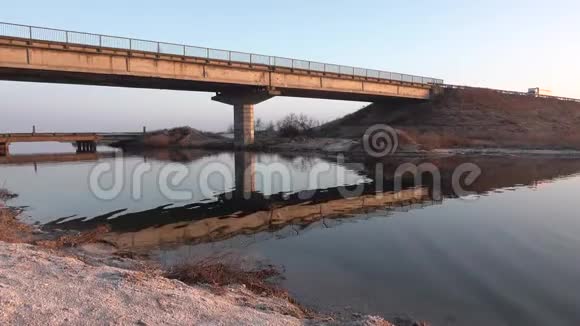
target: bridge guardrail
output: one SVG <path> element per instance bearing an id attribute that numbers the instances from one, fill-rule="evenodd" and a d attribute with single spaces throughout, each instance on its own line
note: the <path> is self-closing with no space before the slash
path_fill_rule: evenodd
<path id="1" fill-rule="evenodd" d="M 443 84 L 443 80 L 434 78 L 361 68 L 332 64 L 273 56 L 200 47 L 178 44 L 112 36 L 24 25 L 0 22 L 0 36 L 35 40 L 56 42 L 74 45 L 84 45 L 107 48 L 148 52 L 167 55 L 173 55 L 223 61 L 234 63 L 242 63 L 303 70 L 322 73 L 330 73 L 343 75 L 428 85 L 435 84 Z"/>
<path id="2" fill-rule="evenodd" d="M 538 98 L 553 99 L 563 101 L 576 102 L 580 103 L 580 99 L 564 97 L 557 96 L 543 95 L 538 95 L 532 94 L 525 92 L 515 91 L 496 89 L 489 88 L 475 87 L 461 85 L 443 84 L 438 85 L 443 88 L 450 89 L 459 89 L 463 90 L 468 89 L 483 89 L 503 94 L 511 95 L 526 96 Z"/>

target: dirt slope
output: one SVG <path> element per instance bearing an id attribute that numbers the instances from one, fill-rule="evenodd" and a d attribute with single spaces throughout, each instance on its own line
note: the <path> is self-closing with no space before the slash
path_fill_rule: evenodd
<path id="1" fill-rule="evenodd" d="M 216 147 L 218 148 L 231 146 L 232 141 L 216 134 L 201 131 L 188 127 L 177 127 L 177 128 L 154 131 L 147 134 L 143 137 L 139 136 L 129 140 L 123 140 L 114 143 L 110 146 L 130 149 L 135 148 L 202 148 L 204 147 L 209 148 Z"/>
<path id="2" fill-rule="evenodd" d="M 321 127 L 320 134 L 329 137 L 361 138 L 368 127 L 375 124 L 387 124 L 397 129 L 425 148 L 478 147 L 558 148 L 580 149 L 580 103 L 568 101 L 504 94 L 488 89 L 469 88 L 467 89 L 446 89 L 444 93 L 431 102 L 422 102 L 376 103 Z"/>

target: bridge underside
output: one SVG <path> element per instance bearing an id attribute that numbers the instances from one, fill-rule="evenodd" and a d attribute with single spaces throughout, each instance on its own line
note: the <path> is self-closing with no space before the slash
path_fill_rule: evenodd
<path id="1" fill-rule="evenodd" d="M 146 77 L 126 75 L 91 73 L 26 69 L 0 67 L 0 80 L 26 82 L 84 85 L 152 89 L 162 89 L 182 91 L 214 92 L 219 93 L 251 94 L 257 91 L 268 91 L 272 96 L 278 96 L 336 100 L 367 102 L 389 102 L 403 99 L 410 102 L 425 101 L 430 98 L 416 98 L 341 92 L 326 90 L 317 90 L 294 88 L 285 88 L 253 86 L 201 81 L 173 79 L 156 77 Z"/>

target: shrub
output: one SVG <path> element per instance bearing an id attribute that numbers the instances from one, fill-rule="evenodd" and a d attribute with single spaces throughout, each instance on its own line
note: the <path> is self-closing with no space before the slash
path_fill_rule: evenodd
<path id="1" fill-rule="evenodd" d="M 277 128 L 279 136 L 284 137 L 291 137 L 305 136 L 311 134 L 314 128 L 320 126 L 320 122 L 304 114 L 297 115 L 297 114 L 292 113 L 277 122 Z"/>

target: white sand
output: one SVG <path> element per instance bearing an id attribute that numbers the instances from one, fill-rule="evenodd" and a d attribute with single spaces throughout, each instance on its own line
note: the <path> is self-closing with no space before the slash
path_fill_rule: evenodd
<path id="1" fill-rule="evenodd" d="M 302 325 L 302 320 L 282 314 L 297 309 L 284 300 L 256 296 L 242 287 L 231 287 L 222 295 L 217 295 L 202 287 L 194 287 L 158 276 L 146 276 L 142 273 L 93 262 L 89 264 L 76 258 L 24 244 L 9 244 L 0 242 L 0 325 L 165 325 Z"/>

